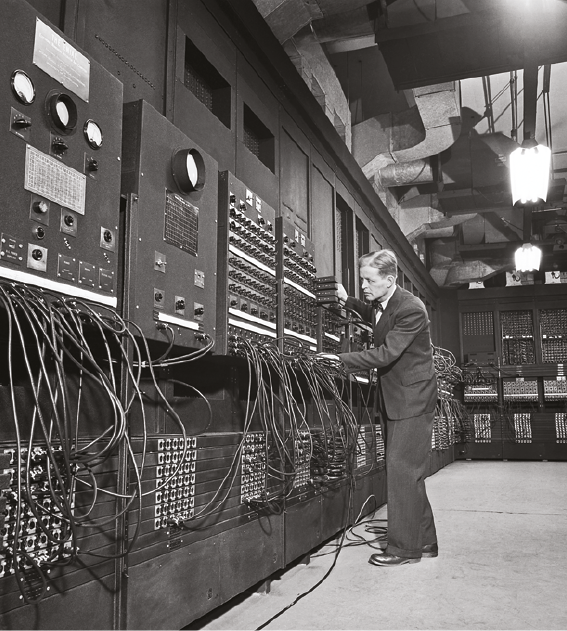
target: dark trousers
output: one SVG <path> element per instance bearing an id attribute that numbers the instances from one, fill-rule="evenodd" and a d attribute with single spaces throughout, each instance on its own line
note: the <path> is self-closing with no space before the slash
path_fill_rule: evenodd
<path id="1" fill-rule="evenodd" d="M 387 491 L 388 538 L 387 553 L 407 558 L 421 558 L 423 546 L 437 542 L 435 525 L 432 510 L 426 492 L 424 475 L 429 461 L 431 446 L 434 412 L 422 416 L 399 420 L 386 419 L 385 428 Z"/>

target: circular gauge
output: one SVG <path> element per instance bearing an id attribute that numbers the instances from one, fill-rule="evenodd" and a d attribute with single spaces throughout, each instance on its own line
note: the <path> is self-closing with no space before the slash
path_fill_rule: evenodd
<path id="1" fill-rule="evenodd" d="M 205 185 L 205 166 L 204 161 L 200 153 L 194 149 L 182 149 L 176 151 L 173 156 L 172 163 L 172 168 L 173 176 L 180 190 L 184 193 L 189 193 L 202 190 Z"/>
<path id="2" fill-rule="evenodd" d="M 34 84 L 28 75 L 23 70 L 15 70 L 12 75 L 11 80 L 11 84 L 13 92 L 21 103 L 28 105 L 34 102 L 36 94 Z"/>
<path id="3" fill-rule="evenodd" d="M 71 134 L 75 131 L 77 123 L 77 109 L 75 103 L 68 95 L 60 93 L 51 93 L 47 99 L 47 114 L 53 126 L 59 133 L 67 135 Z"/>
<path id="4" fill-rule="evenodd" d="M 99 149 L 102 145 L 103 139 L 102 131 L 100 127 L 96 122 L 90 119 L 85 122 L 83 130 L 86 139 L 91 148 L 95 149 Z"/>

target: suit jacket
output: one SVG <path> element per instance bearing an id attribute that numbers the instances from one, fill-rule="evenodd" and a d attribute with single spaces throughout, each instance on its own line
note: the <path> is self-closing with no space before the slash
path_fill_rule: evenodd
<path id="1" fill-rule="evenodd" d="M 373 325 L 374 333 L 374 347 L 364 351 L 339 354 L 340 358 L 345 365 L 347 372 L 351 372 L 376 368 L 380 382 L 383 406 L 388 418 L 392 420 L 410 418 L 434 411 L 437 399 L 437 385 L 429 327 L 429 318 L 423 302 L 411 293 L 397 286 L 377 324 L 375 322 L 375 310 L 371 304 L 351 297 L 347 299 L 346 306 L 358 312 L 362 318 Z"/>

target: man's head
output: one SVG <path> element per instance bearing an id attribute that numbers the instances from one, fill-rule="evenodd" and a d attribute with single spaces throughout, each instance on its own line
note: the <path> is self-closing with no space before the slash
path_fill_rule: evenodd
<path id="1" fill-rule="evenodd" d="M 395 254 L 390 250 L 380 250 L 363 255 L 359 260 L 360 278 L 365 299 L 369 302 L 376 300 L 382 301 L 391 294 L 396 283 L 397 275 L 397 259 Z"/>

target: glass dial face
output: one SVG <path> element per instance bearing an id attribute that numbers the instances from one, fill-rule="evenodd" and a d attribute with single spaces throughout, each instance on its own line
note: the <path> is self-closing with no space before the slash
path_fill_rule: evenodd
<path id="1" fill-rule="evenodd" d="M 197 184 L 199 175 L 199 170 L 197 165 L 195 159 L 194 155 L 192 153 L 188 153 L 186 163 L 187 175 L 191 185 L 195 188 Z"/>
<path id="2" fill-rule="evenodd" d="M 13 91 L 20 102 L 27 105 L 31 104 L 35 99 L 35 88 L 33 83 L 29 76 L 23 70 L 16 70 L 12 75 L 11 82 Z"/>
<path id="3" fill-rule="evenodd" d="M 66 94 L 53 91 L 48 96 L 46 101 L 47 113 L 52 125 L 60 134 L 69 135 L 75 132 L 77 124 L 77 106 L 71 97 Z"/>
<path id="4" fill-rule="evenodd" d="M 101 147 L 103 142 L 103 138 L 102 131 L 99 125 L 93 120 L 90 119 L 86 121 L 84 128 L 84 134 L 86 139 L 88 143 L 92 148 L 97 149 Z"/>
<path id="5" fill-rule="evenodd" d="M 181 192 L 185 194 L 202 191 L 205 185 L 206 174 L 205 171 L 205 163 L 200 153 L 195 149 L 180 149 L 175 151 L 172 160 L 172 170 L 173 176 Z"/>
<path id="6" fill-rule="evenodd" d="M 70 114 L 67 106 L 63 101 L 58 101 L 55 106 L 57 115 L 60 122 L 64 127 L 68 126 L 70 118 Z"/>

